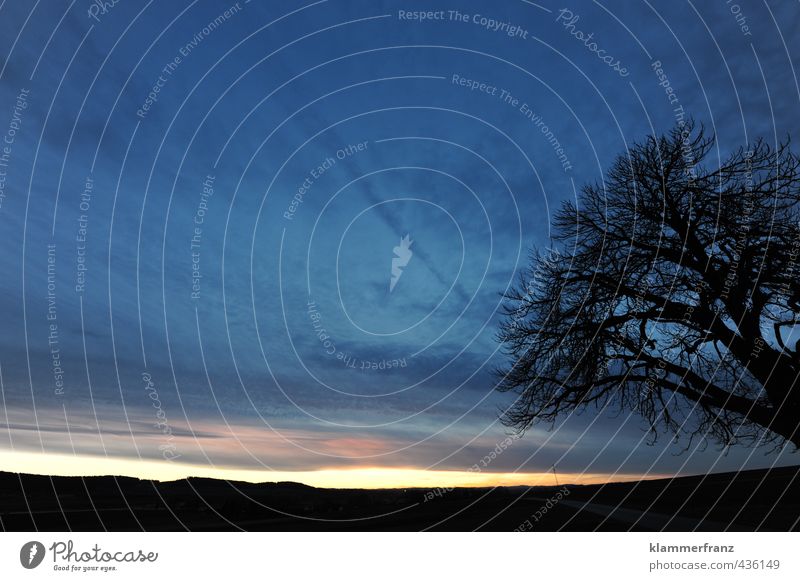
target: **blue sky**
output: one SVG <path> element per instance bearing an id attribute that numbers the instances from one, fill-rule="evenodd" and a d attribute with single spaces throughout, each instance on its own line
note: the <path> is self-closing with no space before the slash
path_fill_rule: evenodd
<path id="1" fill-rule="evenodd" d="M 0 311 L 3 315 L 0 354 L 6 430 L 0 430 L 0 449 L 46 460 L 47 453 L 163 462 L 163 445 L 174 445 L 173 465 L 293 471 L 377 466 L 465 471 L 507 436 L 496 420 L 512 396 L 494 393 L 490 370 L 503 362 L 494 339 L 500 295 L 524 265 L 530 247 L 547 245 L 549 215 L 584 183 L 601 181 L 611 161 L 634 141 L 674 125 L 677 105 L 717 134 L 719 156 L 760 136 L 770 141 L 799 136 L 797 63 L 800 14 L 791 3 L 654 3 L 406 2 L 120 2 L 102 12 L 86 0 L 69 3 L 7 1 L 0 4 L 0 133 L 10 128 L 21 90 L 27 94 L 10 151 L 0 215 Z M 553 431 L 537 428 L 486 466 L 488 472 L 544 472 L 556 461 L 565 472 L 615 474 L 698 472 L 796 461 L 740 448 L 721 458 L 714 447 L 676 455 L 684 442 L 643 445 L 644 426 L 638 417 L 600 412 L 568 418 Z M 393 248 L 408 234 L 413 253 L 394 289 L 389 292 Z M 54 245 L 55 319 L 48 319 L 48 245 Z M 55 385 L 50 325 L 54 323 L 63 390 Z M 658 60 L 675 95 L 672 104 L 652 64 Z M 420 22 L 404 15 L 419 10 L 435 10 L 441 17 Z M 620 62 L 615 71 L 596 52 Z M 593 34 L 591 47 L 574 33 Z M 81 199 L 91 178 L 91 196 Z M 85 225 L 85 243 L 75 239 Z"/>

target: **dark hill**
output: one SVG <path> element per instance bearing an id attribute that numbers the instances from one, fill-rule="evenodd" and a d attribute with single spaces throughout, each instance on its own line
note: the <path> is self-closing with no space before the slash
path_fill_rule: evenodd
<path id="1" fill-rule="evenodd" d="M 181 530 L 531 530 L 797 530 L 800 511 L 800 467 L 779 468 L 604 485 L 553 487 L 459 488 L 448 491 L 421 489 L 322 489 L 291 482 L 255 484 L 198 477 L 163 483 L 126 477 L 53 477 L 0 472 L 0 526 L 8 531 Z"/>

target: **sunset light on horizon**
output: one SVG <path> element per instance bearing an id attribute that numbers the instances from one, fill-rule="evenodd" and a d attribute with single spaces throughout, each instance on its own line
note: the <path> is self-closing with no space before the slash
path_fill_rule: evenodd
<path id="1" fill-rule="evenodd" d="M 148 460 L 135 460 L 73 455 L 10 452 L 0 451 L 0 462 L 8 471 L 24 473 L 57 476 L 118 476 L 160 481 L 171 481 L 191 477 L 255 483 L 272 482 L 294 482 L 320 488 L 354 488 L 373 489 L 396 488 L 428 488 L 519 486 L 550 486 L 599 484 L 613 482 L 625 482 L 669 477 L 665 475 L 570 473 L 510 473 L 476 472 L 449 470 L 429 470 L 410 468 L 363 467 L 346 469 L 323 469 L 311 471 L 276 471 L 219 466 L 214 467 Z"/>

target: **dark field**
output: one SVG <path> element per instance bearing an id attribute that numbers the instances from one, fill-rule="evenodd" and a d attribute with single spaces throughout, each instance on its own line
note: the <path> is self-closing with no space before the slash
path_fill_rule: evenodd
<path id="1" fill-rule="evenodd" d="M 800 517 L 800 466 L 773 469 L 602 485 L 551 487 L 459 488 L 433 494 L 427 489 L 340 490 L 315 488 L 295 483 L 270 483 L 258 484 L 194 478 L 171 482 L 158 482 L 120 477 L 49 477 L 0 472 L 0 525 L 7 531 L 108 531 L 237 530 L 270 531 L 312 530 L 319 531 L 515 530 L 550 531 L 646 531 L 797 530 Z"/>

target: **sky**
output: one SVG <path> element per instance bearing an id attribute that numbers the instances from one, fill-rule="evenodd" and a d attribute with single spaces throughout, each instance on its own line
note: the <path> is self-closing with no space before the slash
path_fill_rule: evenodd
<path id="1" fill-rule="evenodd" d="M 415 2 L 117 1 L 5 1 L 0 4 L 0 309 L 3 321 L 0 337 L 0 470 L 68 474 L 120 474 L 163 479 L 200 475 L 246 480 L 292 480 L 327 486 L 404 486 L 550 483 L 554 464 L 563 481 L 590 482 L 796 464 L 796 455 L 743 447 L 722 452 L 711 443 L 648 439 L 647 427 L 636 414 L 593 409 L 512 438 L 498 420 L 514 396 L 496 392 L 492 370 L 506 362 L 496 338 L 502 294 L 526 266 L 530 248 L 548 246 L 550 216 L 584 184 L 601 182 L 613 159 L 633 143 L 691 116 L 717 136 L 714 159 L 761 136 L 771 143 L 800 136 L 798 61 L 800 14 L 795 3 L 735 2 Z"/>

